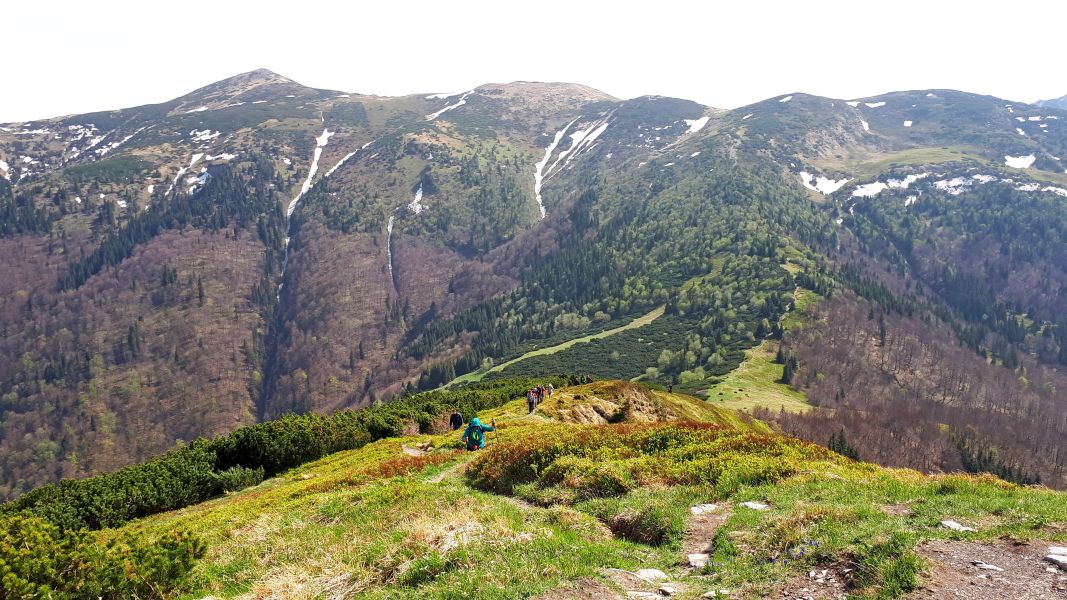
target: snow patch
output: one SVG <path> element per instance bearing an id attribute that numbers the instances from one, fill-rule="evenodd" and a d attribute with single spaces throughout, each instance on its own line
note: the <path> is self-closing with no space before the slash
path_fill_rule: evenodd
<path id="1" fill-rule="evenodd" d="M 783 103 L 791 100 L 793 96 L 791 95 L 790 95 L 780 99 L 779 102 Z"/>
<path id="2" fill-rule="evenodd" d="M 1041 121 L 1043 117 L 1039 116 L 1031 116 L 1027 118 L 1030 121 Z"/>
<path id="3" fill-rule="evenodd" d="M 541 195 L 541 189 L 544 177 L 544 169 L 551 157 L 552 153 L 568 130 L 577 120 L 577 119 L 569 123 L 562 129 L 556 132 L 553 140 L 546 150 L 542 160 L 535 165 L 534 182 L 534 188 L 535 196 L 540 212 L 542 220 L 546 214 Z"/>
<path id="4" fill-rule="evenodd" d="M 878 194 L 888 188 L 888 184 L 881 182 L 874 182 L 869 184 L 865 184 L 857 187 L 852 193 L 852 197 L 858 197 L 869 198 Z"/>
<path id="5" fill-rule="evenodd" d="M 858 107 L 859 103 L 859 101 L 847 101 L 846 104 L 853 108 Z"/>
<path id="6" fill-rule="evenodd" d="M 913 125 L 913 121 L 909 120 L 905 120 L 903 123 L 903 126 L 906 127 L 910 127 Z"/>
<path id="7" fill-rule="evenodd" d="M 1016 128 L 1017 133 L 1022 136 L 1026 136 L 1026 133 L 1020 128 Z"/>
<path id="8" fill-rule="evenodd" d="M 390 279 L 394 288 L 396 287 L 393 266 L 393 262 L 391 249 L 392 245 L 391 241 L 394 227 L 395 216 L 391 215 L 388 220 L 387 225 L 387 260 Z"/>
<path id="9" fill-rule="evenodd" d="M 692 120 L 685 119 L 684 121 L 689 128 L 687 133 L 694 133 L 698 132 L 705 127 L 711 117 L 705 116 L 698 119 Z"/>
<path id="10" fill-rule="evenodd" d="M 1067 198 L 1067 189 L 1052 186 L 1048 186 L 1042 189 L 1042 191 L 1054 193 L 1060 196 Z"/>
<path id="11" fill-rule="evenodd" d="M 701 153 L 700 151 L 696 151 L 690 154 L 690 158 L 696 157 L 700 155 Z"/>
<path id="12" fill-rule="evenodd" d="M 882 101 L 880 102 L 869 103 L 865 103 L 866 106 L 870 108 L 877 108 L 882 107 L 886 105 L 886 102 Z"/>
<path id="13" fill-rule="evenodd" d="M 210 109 L 206 106 L 201 106 L 199 107 L 185 112 L 188 114 L 205 111 Z"/>
<path id="14" fill-rule="evenodd" d="M 424 98 L 428 99 L 446 99 L 451 97 L 458 96 L 464 92 L 457 92 L 455 93 L 441 93 L 429 95 Z"/>
<path id="15" fill-rule="evenodd" d="M 869 132 L 870 130 L 869 123 L 864 120 L 860 120 L 861 124 L 864 130 L 864 131 Z"/>
<path id="16" fill-rule="evenodd" d="M 228 153 L 222 153 L 222 154 L 211 156 L 213 155 L 206 155 L 205 158 L 208 161 L 219 160 L 223 160 L 227 161 L 231 160 L 237 156 L 236 154 Z"/>
<path id="17" fill-rule="evenodd" d="M 985 175 L 981 174 L 976 174 L 972 176 L 972 179 L 980 183 L 985 184 L 993 182 L 998 180 L 998 178 L 994 176 Z"/>
<path id="18" fill-rule="evenodd" d="M 195 129 L 190 131 L 190 135 L 193 142 L 205 142 L 214 139 L 221 135 L 220 131 L 212 132 L 212 129 L 198 130 Z"/>
<path id="19" fill-rule="evenodd" d="M 900 189 L 908 189 L 910 185 L 924 178 L 929 177 L 930 173 L 924 173 L 922 174 L 914 174 L 906 176 L 903 180 L 891 179 L 886 182 L 889 188 Z"/>
<path id="20" fill-rule="evenodd" d="M 934 184 L 937 189 L 945 192 L 951 195 L 957 195 L 961 193 L 965 187 L 971 186 L 971 181 L 963 177 L 957 177 L 950 180 L 940 180 L 935 182 Z"/>
<path id="21" fill-rule="evenodd" d="M 913 205 L 917 200 L 919 196 L 913 195 L 908 195 L 905 200 L 904 205 L 906 207 Z"/>
<path id="22" fill-rule="evenodd" d="M 449 105 L 425 117 L 427 121 L 432 121 L 445 112 L 452 110 L 466 104 L 466 100 L 468 96 L 474 93 L 474 90 L 470 90 L 462 95 L 459 100 L 459 101 L 454 104 Z"/>
<path id="23" fill-rule="evenodd" d="M 189 166 L 191 167 L 197 163 L 204 155 L 204 153 L 197 153 L 192 156 L 191 161 Z"/>
<path id="24" fill-rule="evenodd" d="M 258 101 L 253 101 L 252 104 L 258 104 L 265 103 L 268 101 L 266 100 L 256 100 Z"/>
<path id="25" fill-rule="evenodd" d="M 4 175 L 2 176 L 6 179 L 10 179 L 9 171 L 10 169 L 8 164 L 6 161 L 0 160 L 0 171 L 3 171 Z"/>
<path id="26" fill-rule="evenodd" d="M 1010 167 L 1025 169 L 1030 167 L 1035 162 L 1036 158 L 1034 155 L 1028 155 L 1015 157 L 1005 155 L 1005 164 Z"/>
<path id="27" fill-rule="evenodd" d="M 420 214 L 426 208 L 421 202 L 423 195 L 423 186 L 421 182 L 416 192 L 413 201 L 407 205 L 408 209 L 412 211 L 416 215 Z"/>
<path id="28" fill-rule="evenodd" d="M 807 188 L 821 193 L 827 195 L 834 193 L 850 181 L 846 178 L 839 180 L 834 180 L 826 177 L 820 176 L 816 178 L 811 174 L 806 172 L 801 172 L 800 175 L 803 185 Z M 812 182 L 814 179 L 814 185 Z"/>

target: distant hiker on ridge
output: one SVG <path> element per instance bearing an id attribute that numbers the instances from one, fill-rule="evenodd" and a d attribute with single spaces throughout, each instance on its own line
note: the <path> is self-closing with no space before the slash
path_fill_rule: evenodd
<path id="1" fill-rule="evenodd" d="M 478 418 L 473 417 L 462 435 L 461 440 L 465 441 L 467 450 L 472 451 L 478 450 L 485 447 L 485 433 L 495 431 L 495 419 L 493 419 L 493 426 L 483 425 Z"/>
<path id="2" fill-rule="evenodd" d="M 453 431 L 457 430 L 462 427 L 464 422 L 462 414 L 458 411 L 454 411 L 450 416 L 450 426 Z"/>

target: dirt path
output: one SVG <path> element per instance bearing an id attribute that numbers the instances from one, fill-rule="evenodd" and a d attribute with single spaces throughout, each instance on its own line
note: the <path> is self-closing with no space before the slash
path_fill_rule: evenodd
<path id="1" fill-rule="evenodd" d="M 1001 540 L 990 543 L 947 541 L 938 540 L 925 543 L 916 550 L 931 565 L 923 587 L 907 596 L 914 599 L 943 598 L 961 598 L 971 600 L 999 599 L 1028 600 L 1067 598 L 1067 572 L 1062 571 L 1043 561 L 1049 547 L 1065 545 L 1060 543 Z"/>
<path id="2" fill-rule="evenodd" d="M 691 507 L 685 536 L 682 543 L 682 564 L 690 568 L 702 567 L 707 561 L 707 556 L 718 530 L 728 519 L 732 511 L 732 507 L 724 504 L 714 505 L 710 503 Z"/>
<path id="3" fill-rule="evenodd" d="M 475 453 L 471 452 L 464 458 L 452 466 L 440 472 L 427 480 L 427 483 L 434 483 L 434 484 L 442 482 L 444 479 L 453 475 L 462 475 L 465 473 L 468 466 L 475 456 Z"/>

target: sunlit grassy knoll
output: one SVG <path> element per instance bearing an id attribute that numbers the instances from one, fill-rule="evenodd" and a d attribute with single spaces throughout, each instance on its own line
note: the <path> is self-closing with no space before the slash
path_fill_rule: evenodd
<path id="1" fill-rule="evenodd" d="M 727 374 L 721 382 L 709 388 L 706 396 L 709 403 L 733 410 L 746 411 L 759 407 L 775 411 L 782 409 L 787 411 L 802 412 L 810 409 L 803 394 L 782 383 L 783 365 L 775 362 L 777 343 L 768 339 L 756 347 L 746 351 L 746 358 L 737 369 Z"/>

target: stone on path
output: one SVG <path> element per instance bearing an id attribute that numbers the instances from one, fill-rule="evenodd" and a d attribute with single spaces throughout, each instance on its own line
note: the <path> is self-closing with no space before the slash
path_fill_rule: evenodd
<path id="1" fill-rule="evenodd" d="M 642 579 L 653 582 L 666 580 L 668 577 L 664 572 L 657 569 L 646 568 L 638 570 L 635 574 Z"/>
<path id="2" fill-rule="evenodd" d="M 710 555 L 706 553 L 692 553 L 687 555 L 689 565 L 693 568 L 700 568 L 705 566 L 709 563 Z"/>
<path id="3" fill-rule="evenodd" d="M 718 510 L 718 506 L 715 504 L 702 504 L 694 506 L 690 508 L 691 515 L 697 516 L 705 514 L 712 513 Z"/>
<path id="4" fill-rule="evenodd" d="M 770 507 L 768 505 L 763 503 L 752 501 L 748 501 L 740 504 L 740 505 L 750 509 L 760 511 L 766 510 Z"/>
<path id="5" fill-rule="evenodd" d="M 978 531 L 974 528 L 965 526 L 953 520 L 942 520 L 940 523 L 941 526 L 950 529 L 954 531 L 963 532 L 973 532 Z"/>
<path id="6" fill-rule="evenodd" d="M 1058 567 L 1062 570 L 1067 571 L 1067 554 L 1050 554 L 1045 556 L 1044 560 Z"/>
<path id="7" fill-rule="evenodd" d="M 980 561 L 972 561 L 972 564 L 979 569 L 997 571 L 1003 571 L 1005 570 L 995 565 L 989 564 L 984 562 L 979 560 Z"/>

